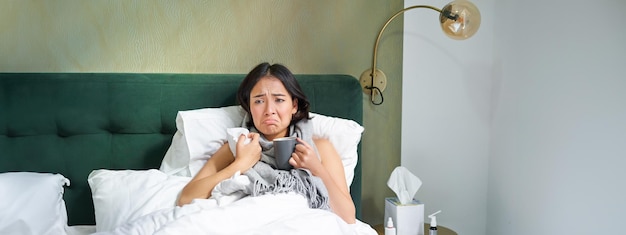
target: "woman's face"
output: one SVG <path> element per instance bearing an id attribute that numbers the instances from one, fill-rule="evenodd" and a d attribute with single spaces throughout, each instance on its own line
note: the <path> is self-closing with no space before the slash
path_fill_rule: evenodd
<path id="1" fill-rule="evenodd" d="M 250 95 L 250 110 L 255 127 L 269 140 L 276 138 L 284 137 L 287 134 L 289 125 L 292 119 L 292 115 L 296 113 L 298 109 L 297 101 L 292 98 L 280 80 L 267 76 L 260 79 L 252 89 Z"/>

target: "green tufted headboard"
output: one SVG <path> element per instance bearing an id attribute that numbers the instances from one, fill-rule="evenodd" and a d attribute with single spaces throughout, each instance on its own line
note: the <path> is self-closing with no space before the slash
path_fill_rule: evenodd
<path id="1" fill-rule="evenodd" d="M 0 73 L 0 172 L 26 171 L 59 173 L 70 179 L 72 185 L 66 188 L 64 198 L 66 202 L 70 225 L 95 224 L 93 204 L 87 178 L 88 174 L 95 169 L 158 169 L 176 130 L 175 119 L 178 111 L 210 107 L 221 107 L 235 104 L 235 93 L 244 75 L 240 74 L 140 74 L 118 73 Z M 348 75 L 295 75 L 310 100 L 312 112 L 350 119 L 362 124 L 362 92 L 358 80 Z M 361 218 L 361 167 L 359 158 L 351 188 L 351 193 L 357 209 L 357 218 Z"/>

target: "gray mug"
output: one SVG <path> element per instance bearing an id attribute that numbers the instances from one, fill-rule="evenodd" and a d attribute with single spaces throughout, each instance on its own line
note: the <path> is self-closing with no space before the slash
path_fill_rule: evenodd
<path id="1" fill-rule="evenodd" d="M 277 138 L 273 140 L 274 155 L 276 162 L 277 168 L 283 170 L 289 170 L 293 168 L 289 163 L 289 161 L 297 143 L 297 137 L 284 137 L 282 138 Z"/>

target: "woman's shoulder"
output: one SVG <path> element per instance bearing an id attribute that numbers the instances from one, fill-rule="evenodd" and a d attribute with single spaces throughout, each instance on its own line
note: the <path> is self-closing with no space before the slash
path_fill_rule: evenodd
<path id="1" fill-rule="evenodd" d="M 332 142 L 328 139 L 324 138 L 314 138 L 313 141 L 316 147 L 319 151 L 331 150 L 336 151 L 335 147 Z"/>
<path id="2" fill-rule="evenodd" d="M 330 141 L 326 138 L 313 138 L 313 142 L 317 145 L 320 144 L 325 145 L 330 144 L 332 145 Z"/>

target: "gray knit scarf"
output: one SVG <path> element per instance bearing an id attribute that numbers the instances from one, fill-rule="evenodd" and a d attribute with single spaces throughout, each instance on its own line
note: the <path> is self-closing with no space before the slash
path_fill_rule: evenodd
<path id="1" fill-rule="evenodd" d="M 304 196 L 308 199 L 309 207 L 321 209 L 330 210 L 328 199 L 328 192 L 322 180 L 318 177 L 312 175 L 309 170 L 300 168 L 287 171 L 283 170 L 277 170 L 274 156 L 273 143 L 261 135 L 260 142 L 262 149 L 261 161 L 256 164 L 249 170 L 244 175 L 248 176 L 253 184 L 253 186 L 248 193 L 253 196 L 263 195 L 269 193 L 277 193 L 294 192 Z M 317 151 L 312 138 L 312 123 L 305 119 L 300 121 L 289 127 L 289 132 L 288 136 L 294 136 L 300 138 L 308 143 Z M 241 127 L 249 128 L 250 132 L 260 133 L 255 127 L 247 127 L 247 123 L 250 117 L 246 116 Z"/>

